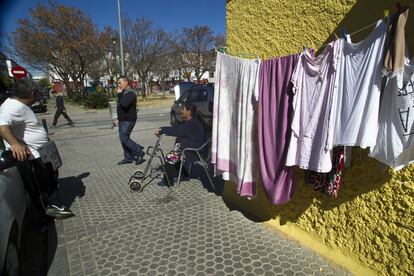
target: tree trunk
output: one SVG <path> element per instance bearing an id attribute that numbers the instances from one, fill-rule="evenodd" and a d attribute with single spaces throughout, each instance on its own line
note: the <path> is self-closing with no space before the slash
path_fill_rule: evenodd
<path id="1" fill-rule="evenodd" d="M 164 97 L 165 95 L 165 82 L 163 79 L 161 82 L 162 88 L 162 93 Z"/>
<path id="2" fill-rule="evenodd" d="M 146 90 L 147 86 L 145 81 L 142 82 L 143 87 L 143 91 L 142 96 L 143 100 L 146 100 L 147 99 Z"/>

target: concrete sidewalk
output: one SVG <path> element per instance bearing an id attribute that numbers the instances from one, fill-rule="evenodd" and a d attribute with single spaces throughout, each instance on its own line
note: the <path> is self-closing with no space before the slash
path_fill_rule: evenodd
<path id="1" fill-rule="evenodd" d="M 179 191 L 162 186 L 157 185 L 158 180 L 149 185 L 140 193 L 131 193 L 127 184 L 130 176 L 138 166 L 130 164 L 121 166 L 115 165 L 123 156 L 116 129 L 110 129 L 109 110 L 88 111 L 68 106 L 68 112 L 77 125 L 73 129 L 65 125 L 55 128 L 51 137 L 58 145 L 63 161 L 63 166 L 60 170 L 60 184 L 62 197 L 77 216 L 66 220 L 56 222 L 57 244 L 56 251 L 48 275 L 225 275 L 349 275 L 346 271 L 330 263 L 310 250 L 259 223 L 249 220 L 237 211 L 230 211 L 219 195 L 207 191 L 198 180 L 183 182 Z M 153 132 L 156 127 L 168 124 L 168 109 L 142 108 L 132 138 L 145 146 L 153 145 L 156 141 Z M 162 145 L 169 149 L 173 140 L 168 138 Z M 53 113 L 38 116 L 44 118 L 50 123 Z M 60 118 L 59 123 L 63 124 L 64 118 Z M 145 163 L 139 166 L 144 169 Z"/>

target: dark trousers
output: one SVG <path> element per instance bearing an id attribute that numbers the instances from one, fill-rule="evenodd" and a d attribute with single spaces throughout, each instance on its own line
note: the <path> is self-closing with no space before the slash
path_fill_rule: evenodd
<path id="1" fill-rule="evenodd" d="M 50 204 L 59 204 L 60 202 L 59 198 L 58 183 L 58 172 L 53 170 L 51 163 L 44 164 L 39 158 L 34 160 L 29 161 L 19 164 L 18 167 L 20 173 L 26 189 L 33 202 L 42 210 Z"/>
<path id="2" fill-rule="evenodd" d="M 73 122 L 67 114 L 65 110 L 62 108 L 57 108 L 57 109 L 55 113 L 53 122 L 53 126 L 56 126 L 58 119 L 62 114 L 63 116 L 69 123 L 70 124 L 74 123 Z"/>
<path id="3" fill-rule="evenodd" d="M 131 161 L 135 159 L 136 156 L 142 153 L 144 147 L 143 147 L 135 142 L 131 139 L 130 138 L 131 133 L 135 125 L 136 121 L 135 120 L 133 121 L 120 121 L 119 124 L 119 137 L 124 153 L 124 159 L 129 160 Z"/>
<path id="4" fill-rule="evenodd" d="M 173 164 L 166 162 L 165 161 L 164 168 L 165 168 L 164 179 L 165 182 L 168 183 L 167 180 L 168 179 L 171 186 L 174 185 L 174 178 L 178 177 L 181 161 L 177 162 L 178 163 Z M 182 169 L 182 173 L 181 177 L 189 177 L 188 170 L 184 164 Z"/>

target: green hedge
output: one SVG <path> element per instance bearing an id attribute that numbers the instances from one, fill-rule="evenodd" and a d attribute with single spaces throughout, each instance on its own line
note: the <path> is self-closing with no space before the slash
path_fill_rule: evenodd
<path id="1" fill-rule="evenodd" d="M 84 102 L 84 106 L 88 108 L 104 108 L 108 107 L 109 98 L 105 93 L 101 92 L 94 92 L 88 94 Z"/>

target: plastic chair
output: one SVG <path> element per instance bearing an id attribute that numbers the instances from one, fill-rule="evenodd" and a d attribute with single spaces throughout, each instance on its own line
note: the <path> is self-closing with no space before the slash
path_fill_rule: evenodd
<path id="1" fill-rule="evenodd" d="M 190 175 L 191 167 L 194 165 L 200 165 L 204 170 L 204 171 L 208 178 L 210 185 L 215 192 L 215 188 L 209 172 L 208 169 L 208 164 L 210 159 L 211 153 L 211 139 L 208 139 L 201 147 L 197 148 L 187 148 L 182 151 L 182 158 L 179 171 L 177 182 L 177 189 L 178 189 L 181 181 L 182 169 L 186 159 L 186 155 L 190 152 L 194 152 L 197 156 L 198 160 L 191 163 L 190 166 L 190 171 L 188 172 Z M 204 154 L 204 159 L 203 157 Z"/>

